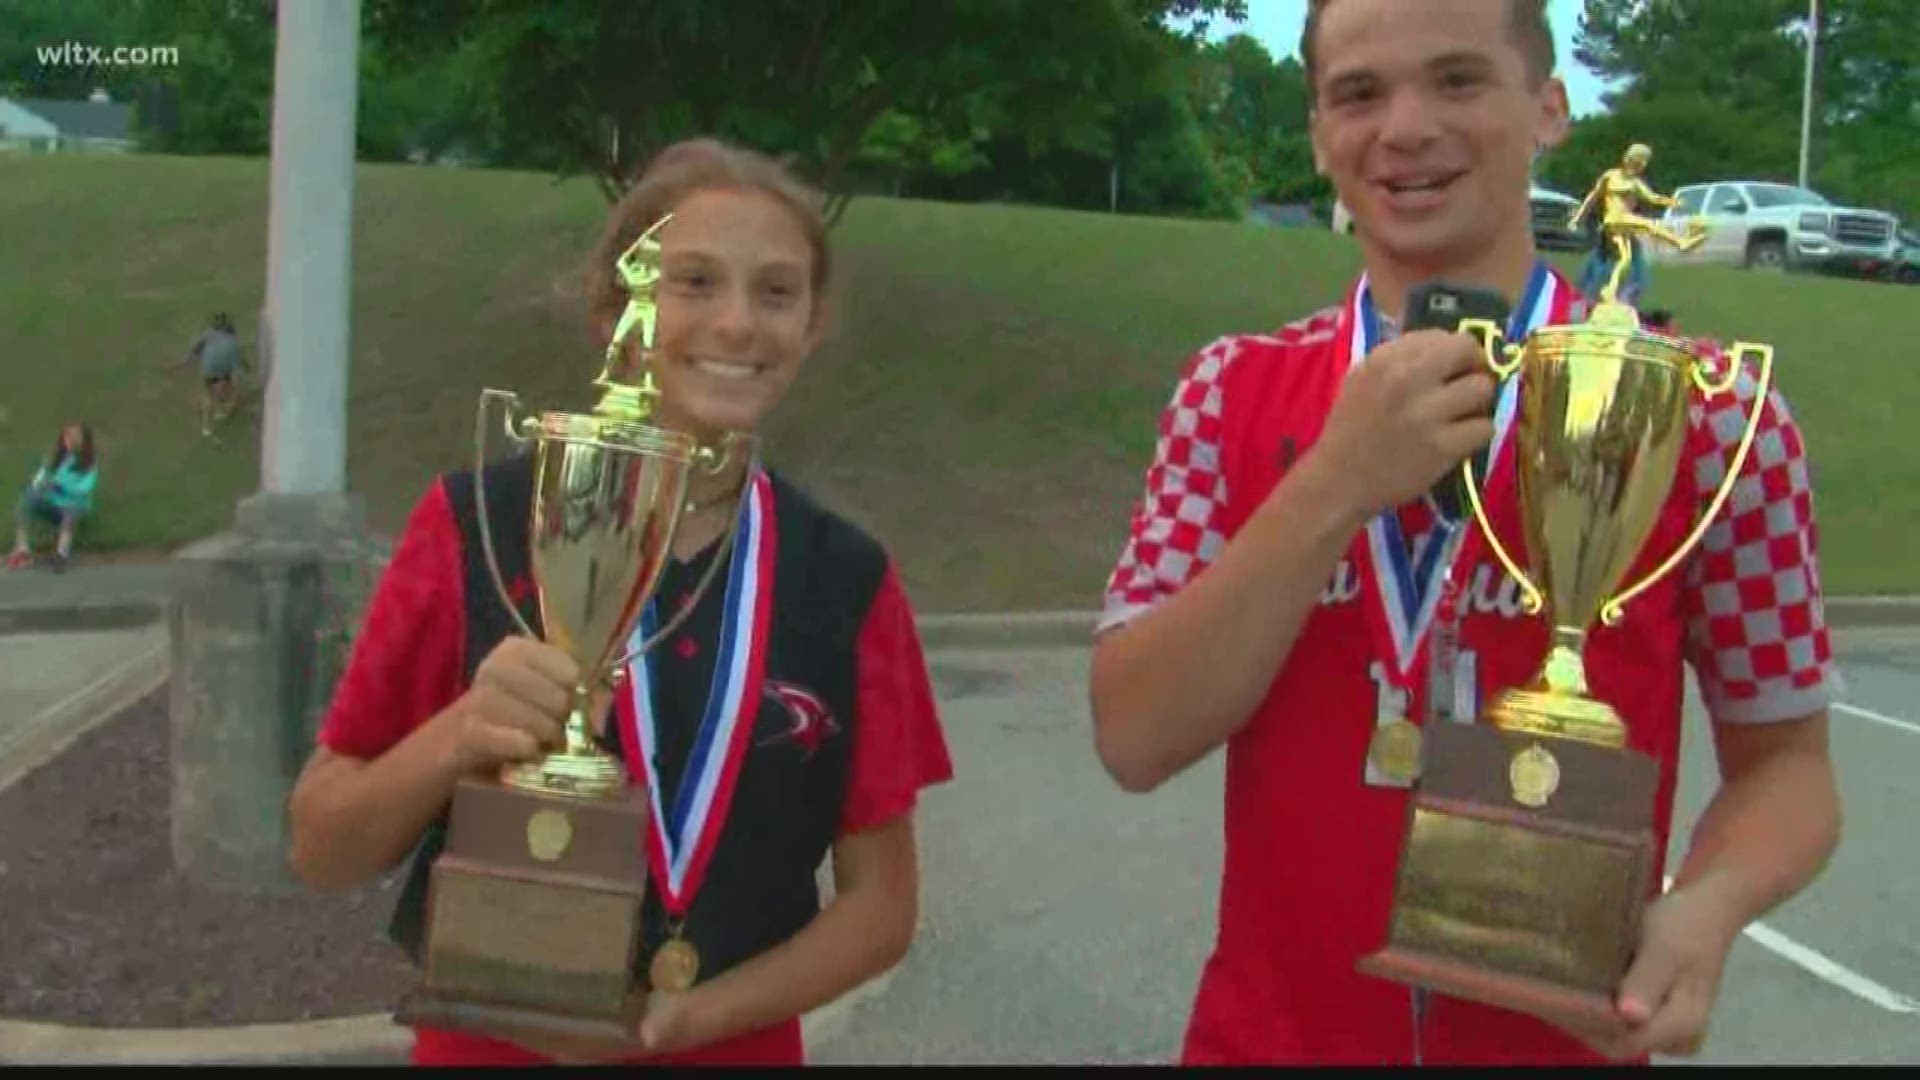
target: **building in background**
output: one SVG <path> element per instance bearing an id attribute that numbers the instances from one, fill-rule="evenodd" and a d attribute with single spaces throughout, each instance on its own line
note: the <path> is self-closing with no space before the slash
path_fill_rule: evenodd
<path id="1" fill-rule="evenodd" d="M 132 105 L 113 101 L 105 91 L 97 89 L 85 100 L 18 99 L 0 96 L 0 151 L 25 152 L 122 152 L 132 150 Z"/>

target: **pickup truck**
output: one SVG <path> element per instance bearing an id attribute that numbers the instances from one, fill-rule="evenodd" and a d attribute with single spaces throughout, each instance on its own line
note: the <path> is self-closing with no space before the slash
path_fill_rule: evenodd
<path id="1" fill-rule="evenodd" d="M 1732 180 L 1689 185 L 1673 192 L 1678 204 L 1664 212 L 1664 221 L 1672 228 L 1682 227 L 1686 218 L 1697 218 L 1706 228 L 1707 240 L 1688 254 L 1658 244 L 1648 245 L 1653 261 L 1683 264 L 1718 263 L 1772 271 L 1799 270 L 1876 279 L 1893 277 L 1899 246 L 1897 222 L 1893 216 L 1873 209 L 1837 206 L 1816 192 L 1791 185 L 1764 181 Z"/>

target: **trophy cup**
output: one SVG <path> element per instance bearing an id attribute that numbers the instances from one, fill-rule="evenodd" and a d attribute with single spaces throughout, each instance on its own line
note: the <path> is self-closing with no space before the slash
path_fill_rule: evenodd
<path id="1" fill-rule="evenodd" d="M 1772 347 L 1738 342 L 1719 369 L 1680 339 L 1649 331 L 1609 285 L 1586 323 L 1537 329 L 1522 345 L 1502 343 L 1503 331 L 1489 320 L 1466 320 L 1460 328 L 1479 338 L 1497 375 L 1519 379 L 1515 442 L 1519 510 L 1532 577 L 1512 560 L 1489 524 L 1470 458 L 1462 467 L 1475 518 L 1498 562 L 1519 582 L 1527 614 L 1543 614 L 1551 630 L 1550 651 L 1530 684 L 1501 692 L 1472 724 L 1438 723 L 1427 728 L 1422 775 L 1413 793 L 1385 946 L 1359 962 L 1361 972 L 1592 1030 L 1616 1029 L 1615 993 L 1635 953 L 1656 850 L 1654 810 L 1660 770 L 1654 757 L 1627 747 L 1627 729 L 1613 706 L 1590 695 L 1581 653 L 1593 620 L 1616 626 L 1627 602 L 1674 569 L 1701 538 L 1730 493 L 1754 439 L 1772 373 Z M 1683 542 L 1644 579 L 1615 593 L 1653 530 L 1680 467 L 1687 432 L 1690 386 L 1709 396 L 1731 392 L 1747 357 L 1759 360 L 1758 391 L 1726 480 Z"/>
<path id="2" fill-rule="evenodd" d="M 617 682 L 628 660 L 655 647 L 695 607 L 691 604 L 635 650 L 613 656 L 662 578 L 694 469 L 724 470 L 747 440 L 730 435 L 720 450 L 649 423 L 657 396 L 650 368 L 659 248 L 654 238 L 665 217 L 627 249 L 617 266 L 632 297 L 607 349 L 599 402 L 590 414 L 548 412 L 514 422 L 515 393 L 484 389 L 478 413 L 475 473 L 483 553 L 495 586 L 518 628 L 565 651 L 581 671 L 561 749 L 533 762 L 507 766 L 498 778 L 464 777 L 452 798 L 446 846 L 430 872 L 422 980 L 396 1011 L 396 1021 L 494 1035 L 631 1038 L 644 1009 L 648 987 L 634 977 L 646 884 L 647 793 L 593 737 L 590 690 Z M 506 402 L 508 437 L 532 456 L 532 505 L 526 546 L 543 635 L 529 627 L 507 595 L 489 526 L 483 473 L 493 402 Z M 624 341 L 637 327 L 641 332 L 643 381 L 636 387 L 613 378 Z M 730 531 L 694 597 L 704 594 L 734 537 Z"/>

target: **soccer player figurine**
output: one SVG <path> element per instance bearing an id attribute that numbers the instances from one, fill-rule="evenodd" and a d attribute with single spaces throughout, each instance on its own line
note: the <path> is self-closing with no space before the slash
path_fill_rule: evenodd
<path id="1" fill-rule="evenodd" d="M 1582 291 L 1594 301 L 1635 300 L 1645 290 L 1645 273 L 1640 241 L 1644 236 L 1658 239 L 1685 253 L 1698 247 L 1706 239 L 1703 224 L 1691 218 L 1685 235 L 1678 234 L 1638 212 L 1641 203 L 1667 208 L 1677 205 L 1674 199 L 1651 190 L 1643 178 L 1652 153 L 1648 145 L 1635 143 L 1626 152 L 1619 166 L 1605 171 L 1569 220 L 1569 227 L 1576 229 L 1597 200 L 1601 206 L 1601 244 L 1590 257 L 1582 282 Z M 1612 248 L 1613 271 L 1605 287 L 1596 296 L 1593 282 L 1607 261 L 1602 253 L 1608 245 Z M 1621 278 L 1632 268 L 1633 284 L 1628 296 L 1620 296 Z"/>

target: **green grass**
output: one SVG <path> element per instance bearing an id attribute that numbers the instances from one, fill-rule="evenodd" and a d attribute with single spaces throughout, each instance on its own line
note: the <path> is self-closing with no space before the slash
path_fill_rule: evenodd
<path id="1" fill-rule="evenodd" d="M 1266 330 L 1337 299 L 1358 261 L 1351 240 L 1326 234 L 1034 209 L 858 199 L 836 235 L 838 326 L 767 433 L 769 456 L 893 548 L 918 607 L 932 611 L 1094 606 L 1112 561 L 1151 446 L 1154 421 L 1187 354 L 1222 332 Z M 104 455 L 100 513 L 88 542 L 97 549 L 163 549 L 223 528 L 257 480 L 257 433 L 235 428 L 224 446 L 198 437 L 193 371 L 172 367 L 212 310 L 231 309 L 250 348 L 264 283 L 267 166 L 263 160 L 130 158 L 0 158 L 0 483 L 16 490 L 64 418 L 85 416 L 98 427 Z M 583 408 L 597 353 L 563 290 L 605 213 L 592 186 L 523 174 L 363 165 L 357 177 L 349 477 L 378 528 L 394 530 L 434 472 L 469 464 L 475 403 L 481 387 L 510 387 L 537 408 Z M 1900 525 L 1920 520 L 1920 474 L 1907 417 L 1920 403 L 1920 374 L 1908 356 L 1920 333 L 1920 293 L 1882 285 L 1705 268 L 1655 268 L 1655 294 L 1691 331 L 1768 342 L 1813 454 L 1826 586 L 1834 593 L 1920 589 L 1920 565 L 1899 556 Z"/>

